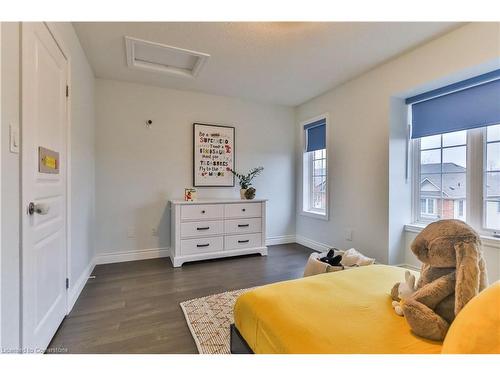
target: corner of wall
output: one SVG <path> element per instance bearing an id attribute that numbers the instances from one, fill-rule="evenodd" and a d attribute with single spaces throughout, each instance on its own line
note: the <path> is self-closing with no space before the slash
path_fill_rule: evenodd
<path id="1" fill-rule="evenodd" d="M 390 97 L 389 130 L 389 155 L 388 159 L 389 167 L 388 180 L 389 178 L 388 201 L 388 217 L 389 221 L 388 230 L 388 253 L 387 255 L 389 264 L 399 264 L 404 263 L 405 251 L 405 225 L 411 222 L 411 168 L 409 156 L 409 149 L 407 107 L 403 98 L 395 97 Z"/>

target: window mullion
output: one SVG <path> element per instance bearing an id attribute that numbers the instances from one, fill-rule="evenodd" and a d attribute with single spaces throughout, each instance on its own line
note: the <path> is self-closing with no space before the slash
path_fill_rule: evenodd
<path id="1" fill-rule="evenodd" d="M 467 186 L 466 190 L 467 198 L 467 211 L 466 221 L 472 226 L 477 229 L 483 229 L 483 178 L 484 174 L 483 161 L 483 139 L 484 129 L 475 129 L 467 131 Z"/>

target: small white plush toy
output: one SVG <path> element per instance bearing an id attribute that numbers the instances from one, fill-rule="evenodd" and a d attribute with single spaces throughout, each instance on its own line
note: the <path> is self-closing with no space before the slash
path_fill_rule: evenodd
<path id="1" fill-rule="evenodd" d="M 400 300 L 406 299 L 410 296 L 416 291 L 415 284 L 415 276 L 406 271 L 405 274 L 405 282 L 400 282 L 398 289 L 398 296 Z M 396 301 L 392 301 L 392 305 L 397 315 L 402 316 L 404 315 L 403 312 L 401 305 L 400 307 L 400 302 Z"/>

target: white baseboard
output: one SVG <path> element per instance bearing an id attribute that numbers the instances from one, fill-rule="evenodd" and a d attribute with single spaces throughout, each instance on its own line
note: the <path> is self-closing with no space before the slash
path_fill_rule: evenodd
<path id="1" fill-rule="evenodd" d="M 319 252 L 323 252 L 327 251 L 331 248 L 333 247 L 333 246 L 318 242 L 308 238 L 298 235 L 296 237 L 296 241 L 297 243 L 312 249 Z"/>
<path id="2" fill-rule="evenodd" d="M 266 240 L 266 246 L 278 245 L 283 244 L 293 243 L 297 241 L 295 235 L 284 235 L 286 236 L 281 236 L 267 237 Z"/>
<path id="3" fill-rule="evenodd" d="M 150 259 L 166 257 L 170 257 L 170 252 L 169 248 L 154 248 L 152 249 L 144 249 L 128 251 L 117 252 L 109 253 L 104 253 L 96 254 L 94 261 L 96 265 L 101 264 L 124 262 L 130 261 Z"/>
<path id="4" fill-rule="evenodd" d="M 81 293 L 86 284 L 88 279 L 92 272 L 95 266 L 95 262 L 93 258 L 88 265 L 84 270 L 81 275 L 72 286 L 71 284 L 68 292 L 67 307 L 67 314 L 69 314 Z"/>
<path id="5" fill-rule="evenodd" d="M 152 249 L 142 249 L 129 251 L 109 252 L 103 252 L 95 255 L 94 262 L 96 265 L 101 264 L 124 262 L 129 261 L 151 259 L 165 257 L 170 257 L 170 248 L 154 248 Z M 291 243 L 297 242 L 294 235 L 286 235 L 284 236 L 267 237 L 266 242 L 266 246 Z"/>

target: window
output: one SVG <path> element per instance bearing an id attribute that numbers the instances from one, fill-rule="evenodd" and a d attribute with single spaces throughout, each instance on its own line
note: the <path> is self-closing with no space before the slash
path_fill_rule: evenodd
<path id="1" fill-rule="evenodd" d="M 413 162 L 412 187 L 414 221 L 426 223 L 440 219 L 459 219 L 467 222 L 480 233 L 500 237 L 500 81 L 500 69 L 499 69 L 405 99 L 405 103 L 409 105 L 409 118 L 411 122 L 411 146 Z"/>
<path id="2" fill-rule="evenodd" d="M 304 134 L 303 177 L 303 194 L 302 213 L 306 215 L 323 219 L 327 219 L 328 203 L 328 184 L 327 161 L 326 136 L 327 119 L 326 114 L 317 118 L 309 120 L 303 124 Z"/>
<path id="3" fill-rule="evenodd" d="M 309 181 L 311 194 L 309 210 L 322 212 L 324 213 L 326 209 L 326 149 L 312 151 L 309 156 L 310 164 L 310 169 L 311 171 L 310 176 L 311 180 Z"/>
<path id="4" fill-rule="evenodd" d="M 495 233 L 500 230 L 500 125 L 493 125 L 479 129 L 465 130 L 456 132 L 434 135 L 412 140 L 415 177 L 413 183 L 413 193 L 415 201 L 419 202 L 418 209 L 414 214 L 414 221 L 425 224 L 440 219 L 458 219 L 468 222 L 481 232 L 487 234 Z M 467 180 L 476 186 L 472 191 L 477 193 L 471 197 L 472 192 L 468 189 Z M 477 213 L 476 217 L 468 217 L 468 211 Z M 484 207 L 478 207 L 482 200 Z"/>
<path id="5" fill-rule="evenodd" d="M 466 198 L 467 134 L 466 130 L 450 133 L 430 136 L 420 138 L 419 190 L 420 199 L 426 202 L 421 209 L 418 221 L 423 221 L 458 218 L 464 220 Z"/>

